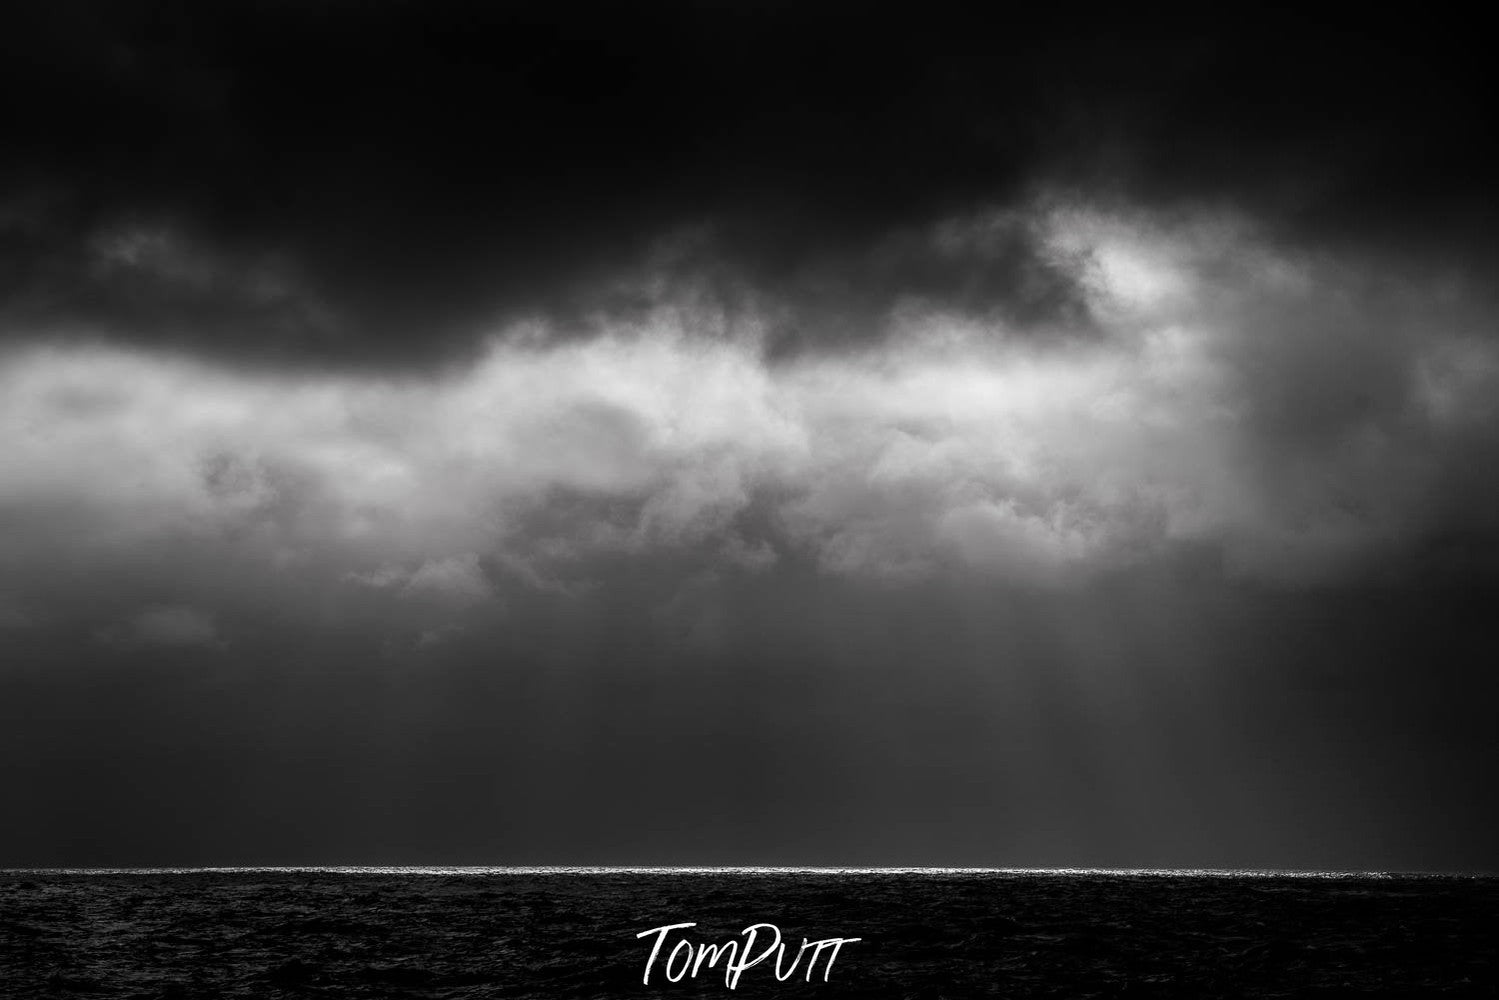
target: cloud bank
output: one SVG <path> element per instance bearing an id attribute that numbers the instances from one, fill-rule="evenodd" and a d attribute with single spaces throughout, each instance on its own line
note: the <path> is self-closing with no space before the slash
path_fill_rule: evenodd
<path id="1" fill-rule="evenodd" d="M 1087 335 L 1018 325 L 1012 312 L 907 295 L 879 316 L 880 334 L 830 350 L 783 355 L 770 348 L 786 306 L 763 298 L 730 306 L 689 281 L 642 286 L 650 308 L 591 315 L 567 338 L 544 316 L 496 331 L 474 362 L 433 375 L 262 371 L 94 341 L 21 341 L 0 363 L 0 559 L 35 591 L 64 566 L 128 564 L 163 546 L 196 552 L 272 591 L 283 582 L 428 608 L 424 635 L 442 627 L 432 608 L 499 608 L 507 588 L 566 594 L 589 586 L 598 560 L 686 558 L 699 572 L 773 572 L 782 560 L 808 561 L 826 575 L 895 584 L 957 573 L 1017 587 L 1063 587 L 1189 551 L 1211 553 L 1227 575 L 1275 586 L 1330 584 L 1485 560 L 1495 534 L 1494 410 L 1499 371 L 1492 304 L 1458 276 L 1426 273 L 1397 260 L 1352 259 L 1275 245 L 1233 215 L 1159 216 L 1057 204 L 939 221 L 924 232 L 931 256 L 980 258 L 1021 228 L 1079 293 Z M 158 643 L 217 642 L 213 624 L 165 588 L 158 609 L 139 608 L 130 634 Z"/>

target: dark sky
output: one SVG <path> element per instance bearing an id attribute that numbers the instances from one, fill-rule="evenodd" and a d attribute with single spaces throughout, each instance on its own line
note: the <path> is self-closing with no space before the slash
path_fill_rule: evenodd
<path id="1" fill-rule="evenodd" d="M 1039 11 L 724 2 L 640 5 L 51 3 L 8 7 L 0 32 L 0 773 L 10 822 L 0 826 L 0 865 L 657 863 L 1495 869 L 1494 598 L 1499 595 L 1499 364 L 1492 58 L 1470 25 L 1284 18 L 1141 20 L 1133 9 Z"/>

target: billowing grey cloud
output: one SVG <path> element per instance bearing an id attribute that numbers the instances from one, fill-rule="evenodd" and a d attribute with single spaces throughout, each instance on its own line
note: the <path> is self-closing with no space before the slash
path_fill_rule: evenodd
<path id="1" fill-rule="evenodd" d="M 1329 583 L 1420 566 L 1454 537 L 1490 546 L 1494 527 L 1478 497 L 1492 496 L 1492 409 L 1499 369 L 1491 303 L 1469 285 L 1389 260 L 1332 257 L 1268 241 L 1241 217 L 1221 213 L 1169 218 L 1050 201 L 1024 219 L 1053 267 L 1082 295 L 1092 332 L 1082 338 L 1039 336 L 1005 312 L 904 297 L 882 314 L 880 335 L 840 350 L 785 356 L 772 350 L 774 306 L 734 310 L 670 284 L 648 312 L 593 313 L 583 334 L 557 339 L 544 317 L 498 330 L 474 364 L 435 375 L 257 374 L 185 357 L 98 345 L 15 348 L 4 363 L 5 504 L 21 526 L 2 541 L 10 559 L 48 547 L 96 559 L 171 542 L 214 552 L 256 579 L 292 577 L 377 598 L 472 609 L 509 590 L 575 593 L 604 561 L 687 554 L 714 572 L 773 572 L 781 554 L 810 560 L 829 575 L 900 583 L 959 573 L 1022 587 L 1063 587 L 1202 547 L 1218 553 L 1227 575 L 1282 585 Z M 930 226 L 931 253 L 984 255 L 1013 223 L 977 215 Z M 411 628 L 436 628 L 428 609 Z"/>
<path id="2" fill-rule="evenodd" d="M 351 572 L 344 579 L 378 589 L 392 588 L 407 594 L 428 596 L 461 605 L 484 602 L 493 596 L 493 591 L 482 568 L 477 554 L 469 553 L 426 560 L 410 570 L 389 564 L 367 572 Z"/>

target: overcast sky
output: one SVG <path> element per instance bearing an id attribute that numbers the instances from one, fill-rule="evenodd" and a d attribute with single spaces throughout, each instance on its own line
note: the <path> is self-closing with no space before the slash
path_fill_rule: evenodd
<path id="1" fill-rule="evenodd" d="M 1490 59 L 1470 33 L 1377 22 L 1160 22 L 1033 15 L 981 22 L 929 2 L 882 14 L 854 5 L 702 3 L 567 9 L 488 4 L 34 4 L 0 29 L 0 740 L 6 809 L 0 864 L 657 863 L 1495 869 L 1494 603 L 1499 555 L 1499 352 Z"/>

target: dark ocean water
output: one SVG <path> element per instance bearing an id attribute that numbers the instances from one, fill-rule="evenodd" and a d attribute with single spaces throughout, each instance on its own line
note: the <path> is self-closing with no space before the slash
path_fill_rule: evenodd
<path id="1" fill-rule="evenodd" d="M 0 997 L 262 998 L 719 997 L 1110 997 L 1499 996 L 1494 916 L 1499 915 L 1499 878 L 1433 876 L 1291 876 L 1180 873 L 603 871 L 436 871 L 227 870 L 162 872 L 0 872 Z M 785 982 L 777 981 L 773 958 L 745 970 L 731 993 L 720 965 L 667 983 L 660 964 L 684 933 L 695 943 L 722 943 L 758 922 L 774 923 L 790 943 L 782 969 L 787 971 L 804 938 L 857 937 L 826 970 L 826 952 L 806 982 L 807 958 Z M 641 981 L 653 938 L 636 939 L 641 931 L 687 920 L 699 926 L 669 936 L 646 987 Z"/>

